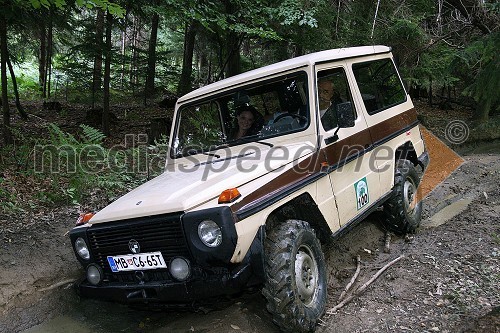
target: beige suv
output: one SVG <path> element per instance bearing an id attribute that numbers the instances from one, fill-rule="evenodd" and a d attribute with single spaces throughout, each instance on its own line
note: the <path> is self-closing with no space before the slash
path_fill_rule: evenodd
<path id="1" fill-rule="evenodd" d="M 414 108 L 394 64 L 390 48 L 383 46 L 369 46 L 323 51 L 280 62 L 208 85 L 178 99 L 171 133 L 170 147 L 164 173 L 117 200 L 74 229 L 70 234 L 75 254 L 87 273 L 79 287 L 81 295 L 123 302 L 153 305 L 194 303 L 199 300 L 235 293 L 251 286 L 260 286 L 276 324 L 285 332 L 311 332 L 324 311 L 327 295 L 327 271 L 321 244 L 339 235 L 381 206 L 386 215 L 385 226 L 399 233 L 413 232 L 420 223 L 422 205 L 415 199 L 419 182 L 416 166 L 425 168 L 428 161 Z"/>

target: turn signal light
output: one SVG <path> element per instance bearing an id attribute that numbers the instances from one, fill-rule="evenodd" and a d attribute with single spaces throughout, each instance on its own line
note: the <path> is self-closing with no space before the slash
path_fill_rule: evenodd
<path id="1" fill-rule="evenodd" d="M 238 199 L 241 195 L 237 188 L 233 188 L 225 190 L 220 194 L 218 201 L 219 204 L 228 203 L 230 203 Z"/>
<path id="2" fill-rule="evenodd" d="M 88 222 L 95 214 L 93 213 L 81 213 L 79 216 L 78 220 L 77 218 L 76 226 L 82 225 Z"/>

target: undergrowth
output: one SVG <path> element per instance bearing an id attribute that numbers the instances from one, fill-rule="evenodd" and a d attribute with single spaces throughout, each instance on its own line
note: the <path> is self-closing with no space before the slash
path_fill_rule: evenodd
<path id="1" fill-rule="evenodd" d="M 161 167 L 150 172 L 149 166 L 144 170 L 138 170 L 138 162 L 145 163 L 141 158 L 160 160 L 165 158 L 166 138 L 148 147 L 105 147 L 106 136 L 99 130 L 84 124 L 80 125 L 78 133 L 72 134 L 64 131 L 56 125 L 51 123 L 45 128 L 48 134 L 47 139 L 37 138 L 25 138 L 21 132 L 15 132 L 16 144 L 2 148 L 0 152 L 0 164 L 2 172 L 0 174 L 0 213 L 10 215 L 43 207 L 64 204 L 78 205 L 84 209 L 98 209 L 145 181 L 150 177 L 162 172 Z"/>

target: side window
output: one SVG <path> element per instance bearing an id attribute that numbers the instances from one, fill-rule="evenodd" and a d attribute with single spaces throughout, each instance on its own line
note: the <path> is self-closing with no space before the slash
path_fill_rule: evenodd
<path id="1" fill-rule="evenodd" d="M 369 114 L 374 114 L 388 108 L 406 101 L 406 93 L 393 63 L 390 59 L 382 59 L 378 60 L 360 63 L 353 65 L 353 71 L 366 109 Z"/>
<path id="2" fill-rule="evenodd" d="M 318 72 L 318 80 L 317 84 L 318 90 L 318 99 L 319 111 L 323 128 L 327 131 L 332 129 L 338 126 L 338 112 L 348 112 L 353 113 L 355 120 L 356 116 L 356 113 L 352 99 L 352 95 L 349 86 L 344 69 L 342 68 L 336 68 Z"/>

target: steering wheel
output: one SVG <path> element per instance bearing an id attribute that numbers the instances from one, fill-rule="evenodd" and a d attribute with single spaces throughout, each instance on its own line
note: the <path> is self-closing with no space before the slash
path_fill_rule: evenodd
<path id="1" fill-rule="evenodd" d="M 279 120 L 284 118 L 287 117 L 296 118 L 304 121 L 307 122 L 308 118 L 302 115 L 291 113 L 283 113 L 275 118 L 272 123 L 274 124 L 278 122 Z"/>

